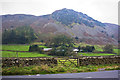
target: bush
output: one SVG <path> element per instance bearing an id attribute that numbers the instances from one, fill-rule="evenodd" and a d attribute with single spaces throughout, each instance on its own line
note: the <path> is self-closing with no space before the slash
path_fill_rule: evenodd
<path id="1" fill-rule="evenodd" d="M 41 49 L 38 45 L 32 45 L 29 47 L 29 51 L 32 52 L 38 52 L 43 53 L 42 47 Z"/>
<path id="2" fill-rule="evenodd" d="M 93 52 L 95 50 L 94 46 L 88 46 L 80 48 L 84 51 L 82 52 Z"/>
<path id="3" fill-rule="evenodd" d="M 64 46 L 60 46 L 58 47 L 54 47 L 49 55 L 58 56 L 72 56 L 73 55 L 72 50 L 72 49 L 73 48 Z"/>
<path id="4" fill-rule="evenodd" d="M 104 52 L 111 52 L 109 53 L 113 52 L 113 46 L 109 44 L 107 45 L 105 45 L 103 49 Z"/>
<path id="5" fill-rule="evenodd" d="M 59 35 L 57 36 L 56 36 L 52 39 L 51 44 L 52 50 L 50 54 L 49 52 L 49 55 L 62 56 L 71 56 L 72 54 L 71 55 L 73 44 L 72 43 L 73 39 L 67 36 L 63 35 Z"/>
<path id="6" fill-rule="evenodd" d="M 75 39 L 78 40 L 79 39 L 76 35 Z"/>

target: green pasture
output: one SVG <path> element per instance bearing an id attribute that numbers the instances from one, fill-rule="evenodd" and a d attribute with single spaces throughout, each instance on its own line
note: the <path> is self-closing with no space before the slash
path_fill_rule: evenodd
<path id="1" fill-rule="evenodd" d="M 28 51 L 29 49 L 29 45 L 2 45 L 2 50 L 8 50 L 21 51 Z"/>
<path id="2" fill-rule="evenodd" d="M 49 56 L 45 54 L 41 54 L 37 52 L 18 52 L 18 57 L 52 57 L 50 56 Z M 1 51 L 2 53 L 2 57 L 17 57 L 17 53 L 16 52 L 6 51 Z"/>
<path id="3" fill-rule="evenodd" d="M 31 45 L 2 45 L 2 50 L 7 50 L 20 51 L 28 51 L 29 50 L 29 46 Z M 45 54 L 41 54 L 37 52 L 18 52 L 18 57 L 51 57 Z M 116 54 L 104 53 L 78 53 L 80 57 L 81 56 L 107 56 L 114 55 Z M 2 51 L 2 57 L 17 57 L 16 52 L 8 51 Z M 99 52 L 104 50 L 102 48 L 104 47 L 100 45 L 94 45 L 95 47 L 95 51 L 93 52 L 97 52 L 98 51 Z M 120 53 L 120 49 L 116 49 L 112 50 L 115 51 L 113 52 L 119 54 Z M 40 45 L 38 46 L 41 47 L 46 48 L 46 46 Z M 75 44 L 77 46 L 81 44 Z"/>
<path id="4" fill-rule="evenodd" d="M 8 50 L 21 51 L 28 51 L 29 50 L 29 46 L 31 45 L 2 45 L 2 50 Z M 46 46 L 39 45 L 39 47 L 47 48 L 46 47 Z"/>
<path id="5" fill-rule="evenodd" d="M 95 52 L 99 51 L 103 51 L 103 47 L 105 46 L 101 45 L 92 45 L 84 43 L 78 43 L 80 44 L 76 44 L 72 46 L 76 47 L 80 46 L 81 47 L 90 46 L 94 46 L 95 48 Z"/>
<path id="6" fill-rule="evenodd" d="M 120 55 L 120 49 L 114 49 L 113 51 L 119 55 Z"/>
<path id="7" fill-rule="evenodd" d="M 114 55 L 116 54 L 104 53 L 77 53 L 81 56 L 107 56 Z"/>

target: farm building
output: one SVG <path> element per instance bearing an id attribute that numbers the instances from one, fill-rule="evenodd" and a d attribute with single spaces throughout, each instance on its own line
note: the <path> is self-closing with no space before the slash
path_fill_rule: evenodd
<path id="1" fill-rule="evenodd" d="M 79 50 L 80 49 L 73 49 L 73 51 L 77 53 Z"/>
<path id="2" fill-rule="evenodd" d="M 53 49 L 51 48 L 44 48 L 43 51 L 51 51 Z"/>

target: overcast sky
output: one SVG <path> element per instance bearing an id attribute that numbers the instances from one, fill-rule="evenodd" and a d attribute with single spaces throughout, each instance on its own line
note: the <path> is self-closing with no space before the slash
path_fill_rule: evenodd
<path id="1" fill-rule="evenodd" d="M 56 10 L 58 10 L 64 8 L 72 9 L 76 11 L 81 12 L 88 15 L 89 16 L 95 19 L 105 23 L 105 22 L 108 23 L 113 23 L 118 24 L 118 1 L 120 0 L 0 0 L 0 6 L 2 9 L 2 13 L 0 10 L 0 15 L 7 14 L 30 14 L 39 16 L 41 15 L 50 14 Z"/>

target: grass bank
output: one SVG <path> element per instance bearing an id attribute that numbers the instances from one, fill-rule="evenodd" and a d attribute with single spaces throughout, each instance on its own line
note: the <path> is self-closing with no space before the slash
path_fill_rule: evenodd
<path id="1" fill-rule="evenodd" d="M 86 72 L 90 72 L 104 70 L 120 70 L 120 65 L 116 64 L 111 64 L 113 65 L 101 65 L 97 66 L 93 65 L 95 66 L 91 65 L 87 66 L 73 67 L 65 67 L 61 65 L 55 66 L 51 66 L 53 67 L 45 65 L 37 66 L 30 66 L 22 67 L 24 66 L 19 67 L 13 66 L 15 67 L 8 67 L 2 68 L 2 75 L 28 75 L 43 74 L 50 74 L 65 73 L 73 73 Z"/>

